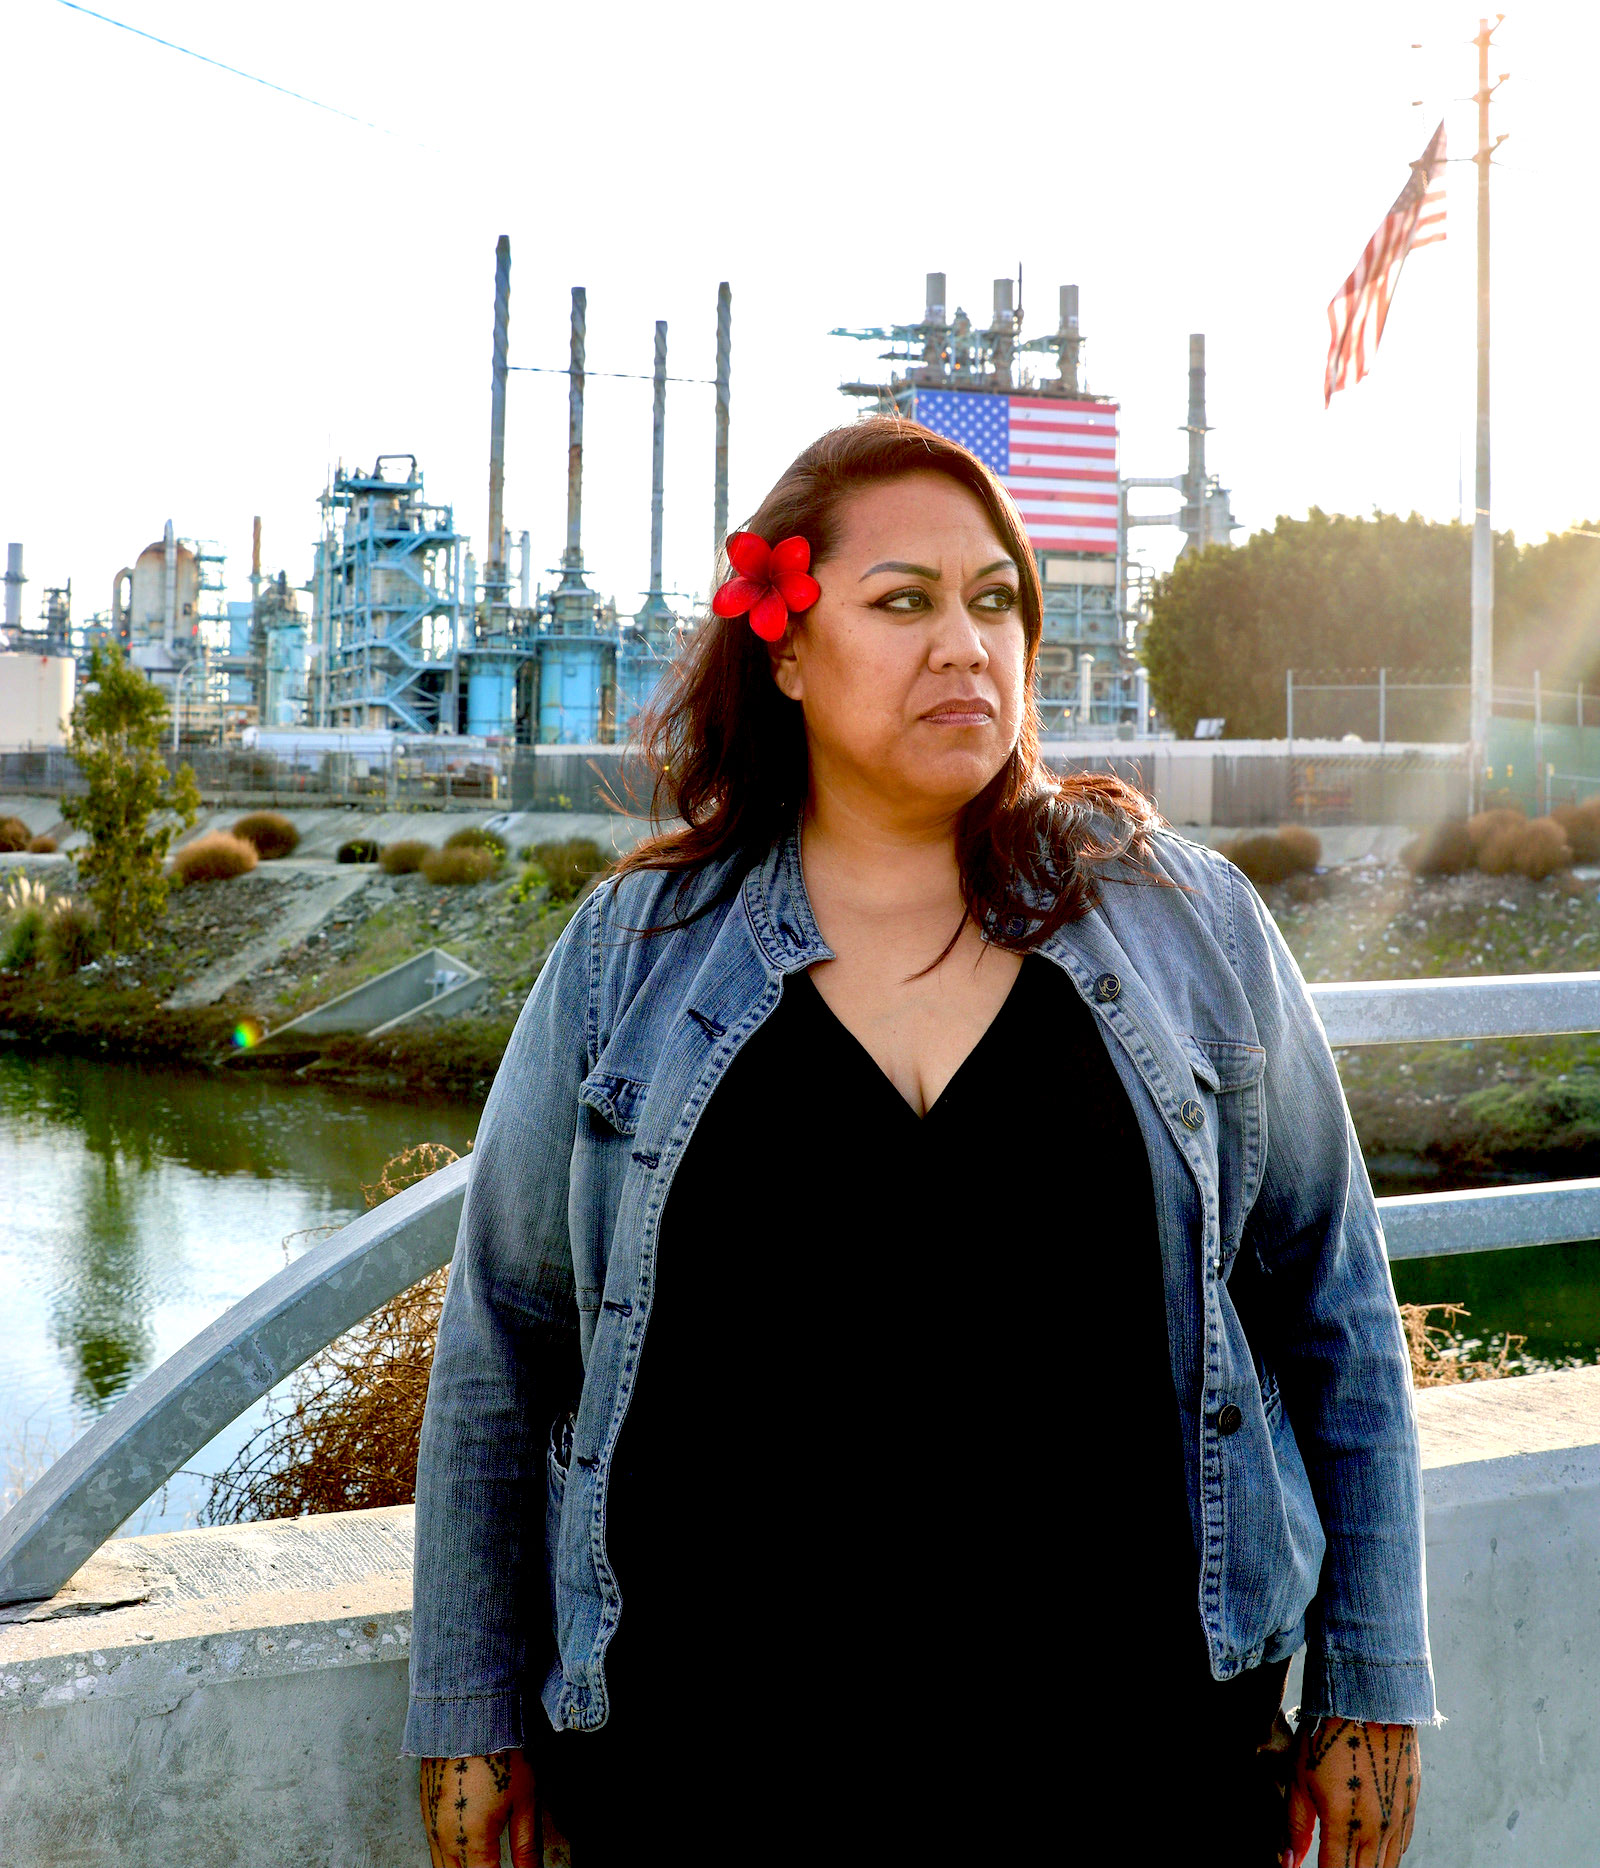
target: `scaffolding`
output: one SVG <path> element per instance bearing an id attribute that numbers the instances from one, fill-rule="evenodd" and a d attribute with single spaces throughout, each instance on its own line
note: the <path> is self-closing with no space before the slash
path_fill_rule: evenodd
<path id="1" fill-rule="evenodd" d="M 415 455 L 380 455 L 371 473 L 337 471 L 321 498 L 324 521 L 314 581 L 317 685 L 313 700 L 316 725 L 346 728 L 385 728 L 414 733 L 456 731 L 459 719 L 463 540 L 455 529 L 451 506 L 428 504 Z"/>

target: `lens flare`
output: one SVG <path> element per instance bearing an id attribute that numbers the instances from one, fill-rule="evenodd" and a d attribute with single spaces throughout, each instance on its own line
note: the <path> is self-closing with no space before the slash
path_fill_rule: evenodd
<path id="1" fill-rule="evenodd" d="M 259 1043 L 262 1035 L 260 1027 L 252 1021 L 245 1021 L 236 1026 L 232 1035 L 232 1040 L 237 1050 L 249 1050 Z"/>

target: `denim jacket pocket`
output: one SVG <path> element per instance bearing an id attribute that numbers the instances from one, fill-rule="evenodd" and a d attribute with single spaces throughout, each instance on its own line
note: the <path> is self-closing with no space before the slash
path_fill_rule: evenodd
<path id="1" fill-rule="evenodd" d="M 1258 1192 L 1265 1160 L 1266 1142 L 1263 1088 L 1266 1054 L 1260 1046 L 1232 1040 L 1203 1039 L 1187 1034 L 1184 1046 L 1205 1118 L 1203 1131 L 1215 1156 L 1221 1210 L 1219 1215 L 1220 1249 L 1224 1272 L 1238 1248 L 1244 1224 Z"/>
<path id="2" fill-rule="evenodd" d="M 622 1137 L 631 1137 L 636 1133 L 638 1117 L 647 1093 L 647 1085 L 627 1077 L 596 1071 L 583 1081 L 578 1090 L 578 1103 L 600 1117 L 609 1130 Z"/>

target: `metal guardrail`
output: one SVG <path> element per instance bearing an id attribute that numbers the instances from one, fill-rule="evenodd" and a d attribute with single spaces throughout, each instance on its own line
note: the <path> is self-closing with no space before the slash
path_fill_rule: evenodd
<path id="1" fill-rule="evenodd" d="M 386 1302 L 451 1259 L 471 1159 L 468 1155 L 344 1227 L 253 1291 L 140 1382 L 67 1450 L 0 1520 L 0 1603 L 51 1596 L 152 1495 L 198 1451 L 288 1374 Z"/>
<path id="2" fill-rule="evenodd" d="M 63 1455 L 0 1521 L 0 1604 L 51 1596 L 152 1495 L 212 1438 L 288 1374 L 385 1302 L 450 1259 L 472 1156 L 467 1156 L 355 1221 L 248 1295 L 133 1389 Z M 1309 990 L 1333 1044 L 1341 1046 L 1545 1035 L 1600 1030 L 1600 973 L 1318 984 Z M 1403 1196 L 1378 1201 L 1391 1260 L 1600 1238 L 1600 1180 L 1578 1180 L 1464 1193 Z"/>

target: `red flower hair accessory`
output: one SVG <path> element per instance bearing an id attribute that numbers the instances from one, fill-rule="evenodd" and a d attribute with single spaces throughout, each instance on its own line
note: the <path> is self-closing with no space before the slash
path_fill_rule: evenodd
<path id="1" fill-rule="evenodd" d="M 751 627 L 759 637 L 770 642 L 780 639 L 792 613 L 808 611 L 820 598 L 820 586 L 808 572 L 811 546 L 802 535 L 793 535 L 772 546 L 751 531 L 728 535 L 725 550 L 736 573 L 712 596 L 712 612 L 727 619 L 749 613 Z"/>

